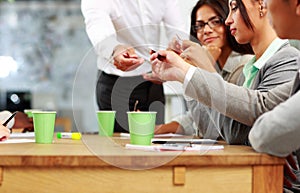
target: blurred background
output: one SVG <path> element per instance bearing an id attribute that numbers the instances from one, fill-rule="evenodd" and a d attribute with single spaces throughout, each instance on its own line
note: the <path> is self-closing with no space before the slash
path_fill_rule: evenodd
<path id="1" fill-rule="evenodd" d="M 72 119 L 72 85 L 77 68 L 84 55 L 91 46 L 85 33 L 82 15 L 80 9 L 80 1 L 0 1 L 0 8 L 0 95 L 0 101 L 1 109 L 6 109 L 11 111 L 29 109 L 57 110 L 59 117 L 66 117 Z"/>
<path id="2" fill-rule="evenodd" d="M 91 49 L 91 45 L 86 34 L 84 23 L 80 8 L 80 0 L 42 0 L 38 1 L 26 0 L 21 1 L 17 0 L 0 0 L 0 94 L 0 110 L 6 109 L 11 111 L 29 109 L 56 110 L 58 117 L 69 119 L 72 124 L 72 130 L 83 130 L 89 132 L 97 131 L 97 124 L 93 116 L 94 109 L 91 110 L 91 105 L 86 105 L 87 101 L 94 101 L 95 93 L 92 89 L 86 89 L 87 85 L 95 85 L 96 77 L 96 59 L 93 54 Z M 180 85 L 176 84 L 168 85 L 165 86 L 165 92 L 167 95 L 167 101 L 166 122 L 174 116 L 184 111 L 184 105 L 180 97 L 182 92 Z M 186 19 L 186 29 L 189 29 L 189 15 L 192 8 L 196 1 L 192 0 L 188 1 L 180 0 L 182 10 L 182 14 Z M 79 79 L 80 85 L 76 85 L 80 92 L 76 91 L 76 104 L 72 104 L 73 86 L 78 68 L 80 71 Z M 85 70 L 80 69 L 81 62 L 85 65 Z M 76 119 L 74 120 L 73 113 L 76 110 Z M 93 108 L 97 108 L 95 102 Z M 89 60 L 85 59 L 88 54 Z M 178 108 L 179 104 L 183 108 Z"/>

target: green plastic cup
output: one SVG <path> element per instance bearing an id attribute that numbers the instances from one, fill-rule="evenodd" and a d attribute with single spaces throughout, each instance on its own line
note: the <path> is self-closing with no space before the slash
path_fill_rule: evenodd
<path id="1" fill-rule="evenodd" d="M 39 109 L 25 109 L 24 112 L 28 117 L 29 118 L 33 118 L 33 116 L 32 112 L 35 111 L 42 111 Z"/>
<path id="2" fill-rule="evenodd" d="M 35 141 L 36 143 L 47 144 L 51 144 L 53 140 L 55 123 L 56 113 L 56 111 L 33 111 L 32 114 L 33 114 L 33 118 L 35 135 Z"/>
<path id="3" fill-rule="evenodd" d="M 139 111 L 137 112 L 127 112 L 128 116 L 129 129 L 130 135 L 130 142 L 131 144 L 142 145 L 151 145 L 151 139 L 153 138 L 157 112 L 147 112 Z"/>
<path id="4" fill-rule="evenodd" d="M 97 117 L 98 123 L 99 135 L 102 136 L 113 136 L 115 120 L 116 111 L 97 111 Z"/>

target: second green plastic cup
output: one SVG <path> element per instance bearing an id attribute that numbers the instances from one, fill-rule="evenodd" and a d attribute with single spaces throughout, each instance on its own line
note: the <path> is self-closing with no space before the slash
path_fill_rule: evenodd
<path id="1" fill-rule="evenodd" d="M 156 116 L 157 112 L 127 112 L 128 116 L 129 129 L 130 135 L 130 142 L 131 144 L 144 145 L 151 145 L 151 140 L 154 134 L 155 123 L 156 121 Z"/>
<path id="2" fill-rule="evenodd" d="M 53 140 L 54 130 L 55 125 L 56 111 L 34 111 L 32 112 L 33 116 L 33 119 L 35 135 L 35 139 L 36 143 L 49 144 L 51 144 Z"/>
<path id="3" fill-rule="evenodd" d="M 97 111 L 97 116 L 99 131 L 99 135 L 102 136 L 113 136 L 115 120 L 115 117 L 116 111 Z"/>
<path id="4" fill-rule="evenodd" d="M 33 118 L 33 113 L 31 112 L 36 111 L 42 111 L 39 109 L 25 109 L 24 112 L 28 117 L 29 118 Z"/>

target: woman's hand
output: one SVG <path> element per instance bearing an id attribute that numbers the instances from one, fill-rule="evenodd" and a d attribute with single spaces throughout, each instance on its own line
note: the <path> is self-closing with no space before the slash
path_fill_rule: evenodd
<path id="1" fill-rule="evenodd" d="M 177 38 L 179 37 L 176 37 L 172 38 L 171 42 L 169 42 L 167 50 L 173 51 L 179 55 L 183 52 L 181 44 L 182 44 L 182 40 L 180 39 Z"/>
<path id="2" fill-rule="evenodd" d="M 182 44 L 183 51 L 180 56 L 186 61 L 192 65 L 203 69 L 210 72 L 216 72 L 215 67 L 214 68 L 215 64 L 216 61 L 219 57 L 221 53 L 221 49 L 217 49 L 216 47 L 206 47 L 202 46 L 199 44 L 188 40 L 184 40 Z"/>
<path id="3" fill-rule="evenodd" d="M 183 59 L 174 52 L 172 51 L 161 50 L 157 52 L 152 54 L 150 58 L 152 66 L 152 74 L 153 78 L 157 78 L 163 81 L 178 81 L 183 83 L 186 74 L 190 66 L 190 64 L 186 63 Z"/>
<path id="4" fill-rule="evenodd" d="M 9 138 L 10 134 L 10 130 L 6 127 L 1 124 L 0 125 L 0 141 L 3 141 Z"/>
<path id="5" fill-rule="evenodd" d="M 174 121 L 171 122 L 166 124 L 164 124 L 156 125 L 155 128 L 154 134 L 159 134 L 174 133 L 183 134 L 183 130 L 181 126 L 178 122 Z"/>
<path id="6" fill-rule="evenodd" d="M 162 84 L 164 81 L 160 79 L 159 78 L 152 75 L 152 73 L 146 73 L 142 75 L 144 79 L 150 81 L 155 84 Z"/>

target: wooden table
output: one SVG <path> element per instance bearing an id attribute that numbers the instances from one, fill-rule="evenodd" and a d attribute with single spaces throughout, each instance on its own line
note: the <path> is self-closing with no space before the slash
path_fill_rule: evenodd
<path id="1" fill-rule="evenodd" d="M 1 153 L 0 158 L 0 192 L 14 192 L 29 193 L 36 192 L 40 193 L 49 192 L 77 193 L 86 192 L 106 192 L 117 193 L 128 192 L 132 193 L 149 192 L 159 192 L 168 193 L 185 192 L 240 193 L 257 192 L 266 193 L 281 193 L 283 185 L 283 169 L 284 159 L 254 152 L 250 147 L 225 145 L 223 150 L 218 150 L 203 152 L 149 152 L 124 149 L 124 144 L 128 143 L 128 139 L 122 139 L 118 137 L 106 138 L 95 135 L 84 135 L 82 140 L 55 139 L 53 144 L 37 144 L 33 143 L 15 144 L 0 144 Z"/>

